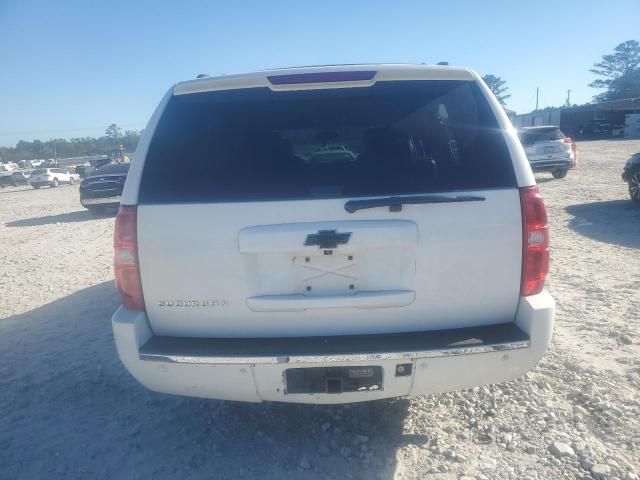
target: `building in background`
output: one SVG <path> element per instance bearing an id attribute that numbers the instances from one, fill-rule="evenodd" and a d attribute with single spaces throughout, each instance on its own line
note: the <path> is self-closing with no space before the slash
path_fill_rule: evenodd
<path id="1" fill-rule="evenodd" d="M 535 126 L 554 125 L 559 126 L 560 124 L 561 108 L 546 108 L 548 109 L 534 111 L 524 114 L 511 116 L 513 125 L 517 128 Z"/>
<path id="2" fill-rule="evenodd" d="M 640 97 L 570 107 L 556 108 L 550 108 L 514 116 L 512 122 L 516 128 L 532 126 L 549 125 L 558 125 L 566 135 L 576 138 L 640 138 Z"/>

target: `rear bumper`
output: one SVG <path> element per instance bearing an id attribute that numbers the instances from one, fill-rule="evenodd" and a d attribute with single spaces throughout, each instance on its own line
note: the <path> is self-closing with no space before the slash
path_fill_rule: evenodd
<path id="1" fill-rule="evenodd" d="M 534 161 L 530 162 L 531 167 L 534 172 L 549 171 L 562 170 L 567 169 L 572 169 L 576 167 L 576 162 L 572 159 L 549 159 L 551 160 Z"/>
<path id="2" fill-rule="evenodd" d="M 91 198 L 81 197 L 80 201 L 82 205 L 86 207 L 89 206 L 97 206 L 95 205 L 104 206 L 118 206 L 120 202 L 120 196 L 109 196 L 111 197 Z"/>
<path id="3" fill-rule="evenodd" d="M 551 295 L 544 293 L 520 299 L 516 322 L 485 327 L 408 334 L 267 339 L 195 339 L 154 336 L 145 313 L 129 311 L 120 306 L 112 318 L 115 341 L 120 359 L 132 375 L 145 386 L 154 391 L 187 396 L 258 402 L 263 400 L 303 403 L 346 403 L 401 396 L 440 392 L 505 381 L 521 376 L 536 365 L 548 347 L 552 335 L 555 305 Z M 381 390 L 357 392 L 288 394 L 286 390 L 285 371 L 291 367 L 381 366 L 383 373 L 383 386 Z M 396 364 L 413 364 L 412 375 L 396 376 Z"/>

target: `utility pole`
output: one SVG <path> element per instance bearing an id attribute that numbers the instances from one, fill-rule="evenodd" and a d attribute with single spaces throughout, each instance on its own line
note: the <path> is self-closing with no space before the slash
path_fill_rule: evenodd
<path id="1" fill-rule="evenodd" d="M 56 167 L 58 167 L 57 154 L 56 141 L 54 138 L 53 142 L 54 150 L 54 160 Z"/>
<path id="2" fill-rule="evenodd" d="M 568 89 L 567 92 L 566 106 L 569 107 L 571 106 L 570 99 L 570 97 L 571 89 Z"/>
<path id="3" fill-rule="evenodd" d="M 537 112 L 539 105 L 539 87 L 537 87 L 536 90 L 536 105 L 535 109 Z"/>

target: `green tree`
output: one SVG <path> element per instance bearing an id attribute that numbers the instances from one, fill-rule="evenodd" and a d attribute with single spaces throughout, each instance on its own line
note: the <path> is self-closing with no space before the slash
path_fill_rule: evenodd
<path id="1" fill-rule="evenodd" d="M 588 85 L 593 88 L 602 89 L 607 89 L 602 93 L 594 96 L 594 101 L 607 101 L 638 96 L 640 96 L 640 43 L 635 40 L 628 40 L 616 46 L 612 54 L 603 55 L 602 60 L 594 65 L 590 71 L 600 77 Z"/>
<path id="2" fill-rule="evenodd" d="M 119 127 L 115 124 L 110 124 L 105 131 L 105 136 L 109 138 L 114 141 L 116 141 L 121 135 L 121 128 Z"/>
<path id="3" fill-rule="evenodd" d="M 506 103 L 506 99 L 510 98 L 511 95 L 505 94 L 509 88 L 506 86 L 506 82 L 499 77 L 491 74 L 487 74 L 482 77 L 483 80 L 496 97 L 500 103 L 504 106 Z"/>

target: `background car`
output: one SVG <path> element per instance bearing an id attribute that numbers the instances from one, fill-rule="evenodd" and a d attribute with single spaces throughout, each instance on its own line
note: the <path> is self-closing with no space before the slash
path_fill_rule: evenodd
<path id="1" fill-rule="evenodd" d="M 33 170 L 21 170 L 17 171 L 15 170 L 11 172 L 0 172 L 0 187 L 25 185 L 29 185 L 29 181 L 32 171 Z"/>
<path id="2" fill-rule="evenodd" d="M 83 180 L 80 185 L 80 201 L 83 207 L 87 208 L 91 214 L 101 214 L 108 208 L 117 208 L 120 203 L 120 199 L 129 168 L 129 164 L 121 164 L 113 163 L 101 167 L 90 173 L 88 177 Z"/>
<path id="3" fill-rule="evenodd" d="M 23 170 L 19 171 L 15 171 L 12 175 L 14 180 L 15 186 L 22 185 L 29 185 L 29 181 L 32 173 L 32 170 Z"/>
<path id="4" fill-rule="evenodd" d="M 534 172 L 551 172 L 554 178 L 564 178 L 567 174 L 568 170 L 575 168 L 576 164 L 577 147 L 575 143 L 571 138 L 564 135 L 558 126 L 538 126 L 536 127 L 526 127 L 519 130 L 518 135 L 524 148 L 531 167 Z"/>
<path id="5" fill-rule="evenodd" d="M 0 171 L 0 188 L 4 188 L 8 186 L 15 186 L 15 181 L 11 172 Z"/>
<path id="6" fill-rule="evenodd" d="M 629 186 L 629 193 L 632 200 L 640 205 L 640 151 L 630 157 L 624 167 L 622 175 L 623 180 L 627 182 Z"/>
<path id="7" fill-rule="evenodd" d="M 83 179 L 88 177 L 94 170 L 94 168 L 89 164 L 85 165 L 80 165 L 75 168 L 76 173 Z"/>
<path id="8" fill-rule="evenodd" d="M 341 145 L 335 145 L 333 146 L 327 146 L 320 149 L 313 153 L 308 162 L 314 164 L 323 163 L 329 163 L 347 161 L 356 161 L 356 155 L 352 152 Z"/>
<path id="9" fill-rule="evenodd" d="M 44 168 L 40 169 L 33 170 L 30 180 L 31 185 L 36 189 L 40 188 L 42 186 L 58 187 L 61 183 L 74 184 L 80 177 L 76 174 L 72 174 L 67 170 L 60 168 Z"/>

